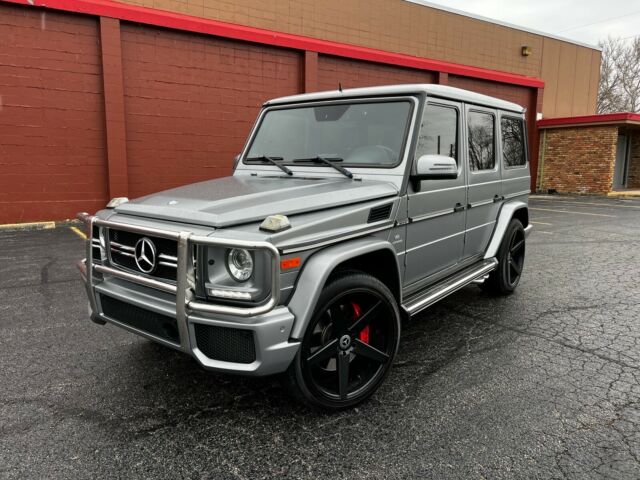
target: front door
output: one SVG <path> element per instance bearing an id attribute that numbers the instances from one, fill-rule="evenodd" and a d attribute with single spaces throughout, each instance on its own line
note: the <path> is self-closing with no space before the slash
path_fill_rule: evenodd
<path id="1" fill-rule="evenodd" d="M 466 194 L 465 179 L 465 171 L 459 149 L 462 115 L 461 104 L 442 100 L 430 102 L 425 106 L 416 150 L 415 159 L 427 154 L 445 155 L 454 158 L 458 164 L 458 177 L 454 179 L 423 180 L 409 186 L 408 195 L 408 214 L 410 222 L 407 227 L 405 266 L 405 285 L 418 284 L 422 280 L 457 263 L 462 255 L 464 243 Z"/>
<path id="2" fill-rule="evenodd" d="M 628 155 L 627 136 L 625 135 L 618 135 L 614 173 L 613 182 L 613 189 L 622 189 L 626 188 L 627 164 Z"/>
<path id="3" fill-rule="evenodd" d="M 497 130 L 496 126 L 497 114 L 495 110 L 472 106 L 466 106 L 467 137 L 468 191 L 468 200 L 466 220 L 466 235 L 464 251 L 464 258 L 484 253 L 491 237 L 502 201 L 502 195 L 500 162 L 497 156 Z"/>

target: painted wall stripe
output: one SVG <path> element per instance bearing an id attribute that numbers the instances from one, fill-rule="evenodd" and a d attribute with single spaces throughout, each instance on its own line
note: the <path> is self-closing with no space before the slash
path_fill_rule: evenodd
<path id="1" fill-rule="evenodd" d="M 353 45 L 234 24 L 208 19 L 105 0 L 0 0 L 3 2 L 84 14 L 116 18 L 121 20 L 192 32 L 217 36 L 232 39 L 324 54 L 366 61 L 445 73 L 515 85 L 538 88 L 544 87 L 543 79 L 476 67 L 463 65 Z"/>

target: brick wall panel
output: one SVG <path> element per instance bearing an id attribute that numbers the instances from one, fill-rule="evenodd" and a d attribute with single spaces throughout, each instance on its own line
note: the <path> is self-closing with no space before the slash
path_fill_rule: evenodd
<path id="1" fill-rule="evenodd" d="M 422 71 L 405 68 L 346 59 L 330 56 L 320 55 L 318 59 L 318 90 L 336 90 L 340 82 L 343 88 L 351 88 L 408 83 L 432 83 L 436 81 L 436 76 L 435 72 Z"/>
<path id="2" fill-rule="evenodd" d="M 103 100 L 97 22 L 95 18 L 2 5 L 0 9 L 0 145 L 0 223 L 20 222 L 72 218 L 81 210 L 95 210 L 104 206 L 107 194 L 104 179 L 106 174 Z"/>
<path id="3" fill-rule="evenodd" d="M 228 175 L 231 171 L 233 157 L 240 151 L 262 103 L 270 98 L 298 93 L 300 89 L 300 69 L 301 55 L 297 52 L 247 44 L 191 34 L 139 26 L 123 23 L 121 28 L 129 178 L 129 193 L 133 197 L 197 181 Z"/>
<path id="4" fill-rule="evenodd" d="M 497 83 L 493 82 L 462 77 L 453 75 L 449 75 L 449 85 L 455 87 L 464 89 L 498 98 L 518 104 L 526 108 L 529 108 L 533 93 L 533 89 L 525 87 Z"/>
<path id="5" fill-rule="evenodd" d="M 605 194 L 611 190 L 615 161 L 618 132 L 617 126 L 559 128 L 546 130 L 546 140 L 542 137 L 540 143 L 544 142 L 544 152 L 541 146 L 541 154 L 544 158 L 541 190 L 553 189 L 561 193 L 574 193 Z"/>
<path id="6" fill-rule="evenodd" d="M 630 156 L 629 161 L 627 183 L 628 188 L 640 189 L 640 130 L 635 130 L 630 133 L 631 137 Z"/>

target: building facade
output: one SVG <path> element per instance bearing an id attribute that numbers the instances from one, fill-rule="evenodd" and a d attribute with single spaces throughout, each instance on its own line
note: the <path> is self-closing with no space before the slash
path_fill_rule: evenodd
<path id="1" fill-rule="evenodd" d="M 415 1 L 397 0 L 296 0 L 151 0 L 116 2 L 108 0 L 0 0 L 0 213 L 0 224 L 72 218 L 77 210 L 96 211 L 114 196 L 135 197 L 170 187 L 230 174 L 233 157 L 239 152 L 262 102 L 273 97 L 313 91 L 399 83 L 439 83 L 477 91 L 526 106 L 533 179 L 537 178 L 538 141 L 537 116 L 547 118 L 595 114 L 600 58 L 598 49 Z"/>
<path id="2" fill-rule="evenodd" d="M 572 193 L 622 196 L 640 192 L 640 114 L 628 113 L 614 113 L 612 114 L 552 118 L 539 121 L 538 126 L 541 131 L 537 190 L 555 193 Z"/>

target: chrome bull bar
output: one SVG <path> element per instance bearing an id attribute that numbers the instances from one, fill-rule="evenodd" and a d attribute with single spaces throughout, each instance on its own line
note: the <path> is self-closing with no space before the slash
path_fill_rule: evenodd
<path id="1" fill-rule="evenodd" d="M 148 227 L 144 227 L 104 220 L 87 213 L 80 213 L 77 218 L 88 226 L 89 233 L 87 243 L 86 260 L 78 262 L 78 267 L 85 282 L 87 293 L 92 311 L 97 315 L 98 309 L 94 288 L 95 284 L 94 272 L 105 274 L 144 286 L 172 294 L 176 296 L 176 318 L 180 341 L 180 350 L 191 352 L 188 319 L 190 312 L 236 316 L 245 318 L 267 313 L 278 304 L 280 293 L 280 254 L 277 248 L 269 242 L 259 241 L 227 240 L 197 235 L 187 231 L 176 232 Z M 251 250 L 266 250 L 271 256 L 271 295 L 264 304 L 248 307 L 228 306 L 198 301 L 194 298 L 195 284 L 195 273 L 190 248 L 195 245 L 215 246 L 233 248 L 243 248 Z M 92 237 L 94 226 L 118 229 L 132 232 L 177 240 L 177 280 L 176 285 L 108 266 L 93 263 Z"/>

